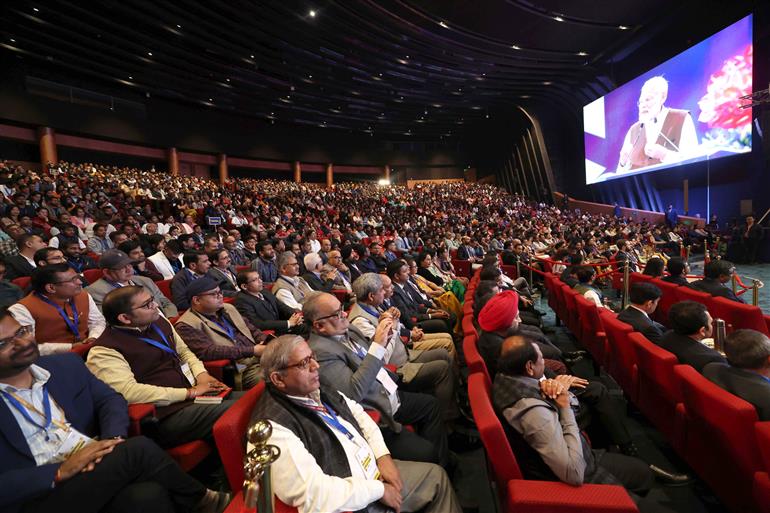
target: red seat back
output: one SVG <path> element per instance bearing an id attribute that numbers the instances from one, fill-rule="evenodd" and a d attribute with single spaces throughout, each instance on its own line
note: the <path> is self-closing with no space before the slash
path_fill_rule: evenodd
<path id="1" fill-rule="evenodd" d="M 752 485 L 754 473 L 762 468 L 760 455 L 755 434 L 755 425 L 758 419 L 754 406 L 724 390 L 708 380 L 689 365 L 676 365 L 675 372 L 681 383 L 683 401 L 686 415 L 684 456 L 688 463 L 732 511 L 756 511 L 752 498 Z"/>
<path id="2" fill-rule="evenodd" d="M 244 478 L 243 467 L 246 445 L 246 435 L 252 411 L 255 405 L 265 388 L 265 383 L 261 382 L 246 393 L 217 420 L 213 427 L 213 434 L 219 454 L 232 490 L 238 490 L 242 488 Z"/>
<path id="3" fill-rule="evenodd" d="M 503 427 L 494 410 L 491 400 L 491 390 L 487 385 L 483 375 L 479 373 L 472 373 L 468 379 L 468 389 L 470 406 L 482 441 L 490 461 L 498 488 L 502 495 L 507 488 L 508 481 L 515 479 L 522 479 L 522 474 L 512 450 Z"/>
<path id="4" fill-rule="evenodd" d="M 654 279 L 650 282 L 659 287 L 662 292 L 662 297 L 661 297 L 656 310 L 653 315 L 653 318 L 664 325 L 668 326 L 668 313 L 671 306 L 678 301 L 677 289 L 681 286 L 658 279 Z"/>
<path id="5" fill-rule="evenodd" d="M 712 300 L 712 306 L 710 310 L 711 317 L 723 319 L 731 330 L 744 329 L 752 329 L 768 335 L 768 329 L 762 311 L 759 307 L 736 302 L 723 297 L 714 297 Z"/>
<path id="6" fill-rule="evenodd" d="M 18 286 L 24 291 L 26 292 L 26 290 L 29 286 L 31 282 L 31 277 L 29 276 L 22 276 L 24 277 L 19 277 L 12 280 L 12 283 Z"/>
<path id="7" fill-rule="evenodd" d="M 88 269 L 82 272 L 83 276 L 88 283 L 91 284 L 98 280 L 102 278 L 103 274 L 102 269 Z"/>
<path id="8" fill-rule="evenodd" d="M 170 300 L 174 301 L 173 300 L 171 289 L 171 279 L 166 280 L 156 281 L 155 283 L 163 294 L 165 296 Z"/>
<path id="9" fill-rule="evenodd" d="M 471 271 L 472 267 L 470 262 L 466 260 L 460 260 L 452 259 L 451 263 L 455 268 L 456 275 L 463 277 L 471 277 Z"/>
<path id="10" fill-rule="evenodd" d="M 698 291 L 689 287 L 681 286 L 676 289 L 676 294 L 679 302 L 683 301 L 690 300 L 702 303 L 709 307 L 712 301 L 712 295 L 705 292 Z"/>
<path id="11" fill-rule="evenodd" d="M 565 317 L 562 319 L 573 334 L 577 336 L 580 332 L 580 328 L 576 301 L 576 297 L 581 295 L 578 291 L 570 288 L 566 285 L 563 285 L 564 295 L 564 307 L 565 311 L 564 313 Z"/>
<path id="12" fill-rule="evenodd" d="M 504 274 L 510 278 L 514 280 L 518 278 L 518 274 L 517 269 L 515 265 L 501 265 L 501 269 Z"/>
<path id="13" fill-rule="evenodd" d="M 591 354 L 595 361 L 601 365 L 606 365 L 606 336 L 598 309 L 594 303 L 583 296 L 578 295 L 575 299 L 576 303 L 579 322 L 581 327 L 580 340 L 582 344 Z"/>
<path id="14" fill-rule="evenodd" d="M 634 332 L 627 335 L 636 352 L 638 371 L 638 392 L 636 404 L 641 412 L 671 441 L 676 449 L 682 433 L 678 431 L 675 416 L 676 405 L 682 402 L 680 385 L 674 374 L 674 367 L 679 363 L 676 356 L 651 342 L 642 333 Z"/>
<path id="15" fill-rule="evenodd" d="M 475 335 L 470 336 L 466 336 L 463 340 L 463 353 L 469 373 L 478 373 L 482 374 L 488 387 L 491 387 L 491 377 L 485 362 L 477 347 L 478 339 Z"/>
<path id="16" fill-rule="evenodd" d="M 633 331 L 632 327 L 617 319 L 616 315 L 603 315 L 603 323 L 607 334 L 608 344 L 608 365 L 610 373 L 633 402 L 636 402 L 638 389 L 636 353 L 627 336 Z"/>

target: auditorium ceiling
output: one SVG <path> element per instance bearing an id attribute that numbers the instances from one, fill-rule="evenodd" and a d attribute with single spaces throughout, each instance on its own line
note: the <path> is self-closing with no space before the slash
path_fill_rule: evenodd
<path id="1" fill-rule="evenodd" d="M 612 68 L 694 6 L 694 1 L 630 0 L 488 0 L 466 1 L 439 0 L 259 1 L 151 1 L 123 0 L 98 2 L 46 2 L 6 1 L 2 7 L 3 38 L 0 47 L 7 58 L 14 58 L 29 75 L 129 99 L 158 97 L 206 108 L 232 111 L 271 123 L 286 123 L 346 130 L 380 136 L 434 140 L 457 137 L 467 126 L 476 126 L 520 104 L 535 101 L 575 107 L 613 88 Z M 698 5 L 720 3 L 709 0 Z"/>

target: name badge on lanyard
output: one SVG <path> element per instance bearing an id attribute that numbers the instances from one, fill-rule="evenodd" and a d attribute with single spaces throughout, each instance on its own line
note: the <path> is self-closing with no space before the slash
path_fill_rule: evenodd
<path id="1" fill-rule="evenodd" d="M 357 447 L 355 457 L 367 479 L 379 479 L 380 475 L 373 452 L 369 446 L 360 444 L 357 439 L 340 421 L 333 409 L 325 404 L 325 408 L 313 408 L 324 421 L 328 425 L 341 433 Z"/>

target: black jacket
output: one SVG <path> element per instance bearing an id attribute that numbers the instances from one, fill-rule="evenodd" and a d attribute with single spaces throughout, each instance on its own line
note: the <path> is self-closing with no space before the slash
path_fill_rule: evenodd
<path id="1" fill-rule="evenodd" d="M 735 302 L 744 303 L 742 299 L 736 296 L 731 289 L 723 285 L 718 279 L 710 278 L 704 278 L 689 284 L 690 287 L 699 291 L 708 293 L 714 296 L 724 297 Z"/>
<path id="2" fill-rule="evenodd" d="M 703 375 L 708 379 L 722 388 L 755 406 L 760 421 L 770 420 L 770 381 L 757 373 L 720 363 L 708 363 L 703 370 Z"/>
<path id="3" fill-rule="evenodd" d="M 618 314 L 617 319 L 632 326 L 635 331 L 639 332 L 652 342 L 658 344 L 663 336 L 664 332 L 664 327 L 651 319 L 642 312 L 631 306 L 629 306 Z"/>
<path id="4" fill-rule="evenodd" d="M 334 286 L 334 280 L 323 280 L 314 273 L 312 272 L 306 272 L 302 277 L 308 284 L 313 290 L 317 291 L 326 292 L 330 292 Z"/>
<path id="5" fill-rule="evenodd" d="M 698 372 L 702 372 L 704 367 L 711 362 L 726 363 L 725 358 L 721 356 L 718 352 L 687 336 L 678 334 L 671 330 L 664 334 L 659 344 L 664 349 L 674 354 L 678 359 L 680 363 L 690 365 L 695 368 Z"/>
<path id="6" fill-rule="evenodd" d="M 10 281 L 20 277 L 30 276 L 32 272 L 35 268 L 20 253 L 7 258 L 6 261 L 6 273 L 5 278 Z"/>
<path id="7" fill-rule="evenodd" d="M 262 301 L 253 295 L 241 291 L 235 297 L 233 304 L 240 314 L 261 330 L 274 330 L 277 335 L 283 334 L 289 331 L 287 320 L 293 313 L 293 310 L 281 302 L 269 291 L 263 290 L 262 293 L 263 297 Z"/>

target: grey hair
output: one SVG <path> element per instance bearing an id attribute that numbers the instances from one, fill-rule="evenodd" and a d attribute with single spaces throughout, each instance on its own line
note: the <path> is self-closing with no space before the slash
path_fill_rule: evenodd
<path id="1" fill-rule="evenodd" d="M 304 262 L 305 268 L 309 271 L 315 270 L 318 265 L 322 263 L 322 260 L 318 253 L 312 252 L 307 254 L 304 258 Z"/>
<path id="2" fill-rule="evenodd" d="M 729 363 L 737 368 L 754 370 L 765 367 L 770 356 L 770 339 L 764 333 L 749 329 L 739 329 L 730 334 L 727 338 L 725 345 L 725 352 Z"/>
<path id="3" fill-rule="evenodd" d="M 283 269 L 286 266 L 290 259 L 298 260 L 296 256 L 293 252 L 289 251 L 285 251 L 279 255 L 276 264 L 279 271 Z"/>
<path id="4" fill-rule="evenodd" d="M 382 279 L 379 274 L 373 273 L 364 273 L 355 280 L 352 284 L 352 288 L 354 293 L 359 300 L 366 301 L 369 294 L 373 294 L 383 287 Z"/>
<path id="5" fill-rule="evenodd" d="M 270 382 L 270 375 L 274 372 L 280 372 L 286 369 L 289 364 L 289 360 L 292 352 L 300 343 L 304 342 L 303 338 L 297 335 L 283 335 L 270 342 L 266 347 L 260 359 L 260 365 L 263 378 L 267 384 Z"/>
<path id="6" fill-rule="evenodd" d="M 302 306 L 302 312 L 306 322 L 312 324 L 319 316 L 319 303 L 324 296 L 331 296 L 331 294 L 320 292 L 315 292 L 306 296 Z"/>
<path id="7" fill-rule="evenodd" d="M 668 82 L 664 77 L 659 75 L 660 76 L 655 76 L 649 79 L 644 83 L 642 88 L 643 90 L 646 88 L 655 92 L 662 94 L 665 98 L 667 95 L 669 86 Z"/>

